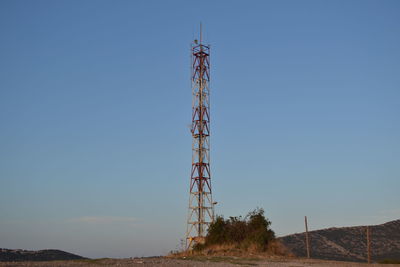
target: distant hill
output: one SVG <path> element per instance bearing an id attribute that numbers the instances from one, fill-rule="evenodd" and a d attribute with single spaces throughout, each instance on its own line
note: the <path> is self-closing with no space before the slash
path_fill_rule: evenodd
<path id="1" fill-rule="evenodd" d="M 357 261 L 359 262 L 366 261 L 367 257 L 366 226 L 357 226 L 353 227 L 331 228 L 309 232 L 311 252 L 311 257 L 314 258 L 332 260 Z M 372 261 L 376 262 L 385 259 L 395 259 L 400 260 L 400 220 L 396 220 L 379 225 L 370 226 L 371 232 L 371 247 Z M 279 238 L 282 242 L 295 256 L 306 257 L 305 233 L 299 233 L 286 236 Z"/>
<path id="2" fill-rule="evenodd" d="M 86 259 L 80 256 L 63 251 L 59 250 L 55 250 L 51 249 L 47 250 L 31 251 L 18 249 L 12 250 L 14 249 L 4 249 L 0 248 L 0 262 L 11 261 L 44 261 L 63 260 L 67 260 Z"/>

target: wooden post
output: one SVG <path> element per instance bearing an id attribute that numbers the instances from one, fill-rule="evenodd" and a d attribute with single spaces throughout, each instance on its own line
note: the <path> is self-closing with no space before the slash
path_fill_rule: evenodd
<path id="1" fill-rule="evenodd" d="M 305 231 L 306 237 L 306 246 L 307 254 L 307 258 L 310 258 L 310 247 L 309 238 L 308 229 L 307 216 L 305 216 L 305 225 L 306 233 Z"/>
<path id="2" fill-rule="evenodd" d="M 369 226 L 367 226 L 366 229 L 367 246 L 367 262 L 370 263 L 371 263 L 371 241 L 370 234 L 371 236 L 371 231 Z"/>

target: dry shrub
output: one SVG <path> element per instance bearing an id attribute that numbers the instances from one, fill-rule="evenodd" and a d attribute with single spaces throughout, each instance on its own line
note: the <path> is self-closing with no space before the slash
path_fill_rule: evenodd
<path id="1" fill-rule="evenodd" d="M 282 242 L 276 239 L 272 241 L 271 241 L 268 246 L 267 251 L 266 251 L 268 255 L 285 256 L 293 256 L 293 255 L 282 243 Z"/>
<path id="2" fill-rule="evenodd" d="M 275 242 L 275 233 L 270 228 L 271 223 L 264 215 L 264 210 L 258 208 L 253 211 L 248 213 L 247 217 L 231 217 L 225 220 L 222 216 L 218 216 L 214 222 L 210 226 L 204 244 L 196 244 L 194 247 L 194 251 L 198 253 L 208 255 L 217 253 L 221 254 L 232 253 L 237 254 L 243 252 L 249 254 L 265 252 L 283 254 L 283 246 L 279 246 Z M 271 249 L 269 247 L 271 243 Z"/>

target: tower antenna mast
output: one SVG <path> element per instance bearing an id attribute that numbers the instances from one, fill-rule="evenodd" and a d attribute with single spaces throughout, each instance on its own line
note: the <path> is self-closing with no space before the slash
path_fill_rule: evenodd
<path id="1" fill-rule="evenodd" d="M 202 44 L 202 24 L 200 21 L 200 44 Z"/>
<path id="2" fill-rule="evenodd" d="M 186 243 L 187 249 L 191 249 L 197 243 L 204 243 L 208 227 L 214 220 L 214 204 L 212 197 L 210 162 L 210 103 L 209 99 L 210 93 L 210 46 L 202 44 L 202 25 L 200 22 L 200 40 L 199 44 L 195 41 L 191 47 L 191 61 L 192 105 L 192 122 L 191 126 L 192 142 L 192 163 L 190 179 L 190 189 L 189 206 L 187 222 Z"/>

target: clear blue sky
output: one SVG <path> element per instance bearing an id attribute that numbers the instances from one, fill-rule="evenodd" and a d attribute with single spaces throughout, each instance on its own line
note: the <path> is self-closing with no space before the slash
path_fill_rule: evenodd
<path id="1" fill-rule="evenodd" d="M 400 1 L 390 1 L 100 1 L 4 1 L 0 1 L 0 247 L 31 249 L 57 248 L 91 257 L 123 257 L 164 254 L 175 248 L 185 233 L 191 156 L 191 138 L 188 126 L 191 118 L 191 91 L 189 79 L 189 44 L 197 36 L 199 22 L 203 21 L 205 41 L 212 45 L 212 162 L 214 199 L 219 202 L 215 211 L 226 216 L 243 215 L 256 207 L 264 207 L 278 236 L 303 231 L 303 216 L 308 215 L 311 229 L 338 226 L 376 224 L 400 218 Z"/>

